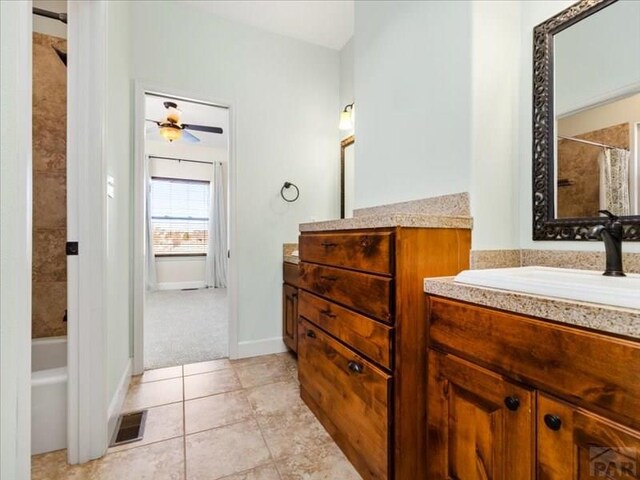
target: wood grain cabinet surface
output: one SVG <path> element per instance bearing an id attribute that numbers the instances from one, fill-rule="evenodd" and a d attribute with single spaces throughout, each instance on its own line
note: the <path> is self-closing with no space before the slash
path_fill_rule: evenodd
<path id="1" fill-rule="evenodd" d="M 470 230 L 460 229 L 398 228 L 304 233 L 300 236 L 300 289 L 298 309 L 298 353 L 301 396 L 365 480 L 413 480 L 427 478 L 426 437 L 427 340 L 426 301 L 422 288 L 423 278 L 430 276 L 453 275 L 469 267 Z"/>
<path id="2" fill-rule="evenodd" d="M 282 324 L 283 340 L 288 349 L 297 353 L 297 328 L 299 284 L 299 268 L 297 264 L 287 262 L 283 262 L 283 282 L 282 305 Z"/>
<path id="3" fill-rule="evenodd" d="M 528 479 L 551 480 L 640 479 L 640 342 L 466 303 L 432 296 L 429 300 L 429 384 L 427 408 L 429 434 L 426 454 L 430 458 L 428 479 Z"/>

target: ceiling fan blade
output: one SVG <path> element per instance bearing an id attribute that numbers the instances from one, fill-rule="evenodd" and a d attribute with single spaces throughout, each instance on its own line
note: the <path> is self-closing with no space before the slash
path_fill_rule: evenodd
<path id="1" fill-rule="evenodd" d="M 159 127 L 161 122 L 155 120 L 149 119 L 145 119 L 145 121 L 155 123 Z"/>
<path id="2" fill-rule="evenodd" d="M 199 125 L 189 124 L 182 124 L 183 128 L 185 129 L 204 132 L 221 134 L 223 133 L 223 129 L 219 127 L 215 127 Z"/>
<path id="3" fill-rule="evenodd" d="M 185 130 L 182 130 L 182 135 L 181 139 L 186 142 L 189 143 L 196 143 L 200 142 L 200 139 L 199 139 L 195 136 L 189 132 Z"/>

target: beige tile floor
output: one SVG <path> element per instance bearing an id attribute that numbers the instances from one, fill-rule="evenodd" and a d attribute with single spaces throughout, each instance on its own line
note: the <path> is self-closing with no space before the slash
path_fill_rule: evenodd
<path id="1" fill-rule="evenodd" d="M 140 377 L 134 377 L 125 401 L 123 413 L 147 407 L 148 413 L 145 434 L 142 441 L 109 449 L 105 457 L 80 466 L 68 466 L 65 461 L 65 450 L 32 457 L 32 480 L 216 480 L 357 480 L 361 478 L 299 397 L 296 363 L 290 354 L 278 354 L 233 361 L 225 359 L 148 371 Z"/>

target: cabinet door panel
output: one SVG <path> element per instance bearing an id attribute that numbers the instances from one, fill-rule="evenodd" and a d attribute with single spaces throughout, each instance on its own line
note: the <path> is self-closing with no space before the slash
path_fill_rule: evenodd
<path id="1" fill-rule="evenodd" d="M 337 341 L 311 323 L 300 317 L 298 321 L 299 329 L 299 353 L 298 358 L 301 395 L 304 400 L 311 399 L 310 406 L 315 413 L 320 410 L 319 419 L 333 435 L 336 442 L 366 480 L 387 480 L 389 465 L 389 398 L 391 390 L 391 377 L 380 369 Z"/>
<path id="2" fill-rule="evenodd" d="M 288 348 L 295 352 L 297 351 L 297 333 L 298 289 L 288 284 L 283 284 L 283 339 Z"/>
<path id="3" fill-rule="evenodd" d="M 483 480 L 524 480 L 533 478 L 533 395 L 531 391 L 511 383 L 499 375 L 453 356 L 429 351 L 428 447 L 429 455 L 429 478 L 438 479 Z"/>
<path id="4" fill-rule="evenodd" d="M 625 427 L 598 416 L 592 413 L 539 393 L 537 426 L 538 432 L 538 479 L 543 480 L 593 480 L 599 478 L 611 480 L 640 480 L 640 432 Z"/>

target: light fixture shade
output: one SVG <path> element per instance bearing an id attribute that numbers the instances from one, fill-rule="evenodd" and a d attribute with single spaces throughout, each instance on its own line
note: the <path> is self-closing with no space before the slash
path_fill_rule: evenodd
<path id="1" fill-rule="evenodd" d="M 162 137 L 170 142 L 180 139 L 182 135 L 182 131 L 180 128 L 173 126 L 160 126 L 159 132 Z"/>
<path id="2" fill-rule="evenodd" d="M 352 116 L 353 108 L 349 108 L 342 111 L 340 115 L 340 119 L 339 128 L 341 130 L 349 130 L 353 129 L 354 124 L 353 123 L 353 118 Z"/>

